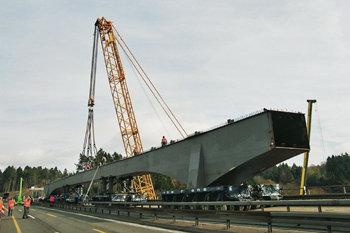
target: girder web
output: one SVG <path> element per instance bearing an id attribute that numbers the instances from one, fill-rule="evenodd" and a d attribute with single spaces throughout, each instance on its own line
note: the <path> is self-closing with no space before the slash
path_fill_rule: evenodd
<path id="1" fill-rule="evenodd" d="M 96 25 L 99 31 L 102 48 L 111 92 L 122 137 L 127 158 L 133 156 L 134 148 L 137 148 L 139 152 L 143 152 L 143 149 L 141 140 L 137 125 L 135 116 L 127 85 L 123 68 L 117 45 L 118 39 L 115 35 L 113 28 L 112 22 L 106 20 L 103 18 L 97 20 Z M 135 192 L 144 194 L 150 199 L 156 199 L 150 174 L 146 175 L 138 176 L 133 179 Z"/>

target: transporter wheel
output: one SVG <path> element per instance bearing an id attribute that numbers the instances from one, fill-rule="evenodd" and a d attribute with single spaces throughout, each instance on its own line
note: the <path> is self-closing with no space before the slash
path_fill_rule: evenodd
<path id="1" fill-rule="evenodd" d="M 199 210 L 200 208 L 200 206 L 196 205 L 190 205 L 190 209 L 193 210 Z"/>
<path id="2" fill-rule="evenodd" d="M 226 205 L 215 205 L 215 210 L 220 210 L 227 211 L 228 210 L 228 206 Z"/>
<path id="3" fill-rule="evenodd" d="M 243 211 L 244 210 L 244 206 L 242 205 L 236 205 L 238 206 L 234 206 L 234 210 L 237 211 Z"/>
<path id="4" fill-rule="evenodd" d="M 179 208 L 177 209 L 190 209 L 190 206 L 186 205 L 182 205 L 177 207 Z"/>
<path id="5" fill-rule="evenodd" d="M 251 209 L 251 205 L 245 205 L 244 207 L 244 211 L 249 211 Z"/>

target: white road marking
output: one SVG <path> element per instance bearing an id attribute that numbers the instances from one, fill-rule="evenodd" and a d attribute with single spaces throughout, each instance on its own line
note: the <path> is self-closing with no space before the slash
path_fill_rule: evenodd
<path id="1" fill-rule="evenodd" d="M 63 213 L 77 215 L 94 219 L 102 220 L 110 222 L 113 222 L 130 226 L 138 227 L 153 230 L 166 232 L 175 233 L 183 233 L 183 231 L 170 230 L 156 227 L 149 226 L 132 223 L 124 222 L 116 220 L 110 219 L 101 218 L 87 215 L 77 213 L 67 212 L 59 210 L 57 210 L 51 209 L 54 211 L 61 212 Z M 48 208 L 43 207 L 46 209 Z"/>

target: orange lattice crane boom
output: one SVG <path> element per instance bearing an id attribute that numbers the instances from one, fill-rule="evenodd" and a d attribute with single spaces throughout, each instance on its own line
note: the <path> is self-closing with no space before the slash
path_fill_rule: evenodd
<path id="1" fill-rule="evenodd" d="M 131 157 L 135 148 L 137 148 L 139 152 L 143 152 L 142 144 L 130 96 L 125 78 L 125 74 L 118 49 L 118 39 L 112 22 L 106 20 L 103 16 L 101 19 L 97 19 L 95 26 L 95 35 L 99 33 L 106 67 L 108 79 L 113 100 L 123 141 L 126 154 L 127 157 Z M 133 181 L 135 192 L 147 195 L 148 199 L 156 199 L 150 174 L 141 176 L 135 177 Z"/>

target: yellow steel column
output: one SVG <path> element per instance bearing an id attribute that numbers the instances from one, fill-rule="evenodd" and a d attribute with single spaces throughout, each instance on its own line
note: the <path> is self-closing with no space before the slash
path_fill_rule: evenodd
<path id="1" fill-rule="evenodd" d="M 307 174 L 307 170 L 309 157 L 309 151 L 304 153 L 304 160 L 302 173 L 300 189 L 300 195 L 306 194 L 306 190 L 303 188 L 306 187 Z M 316 102 L 316 100 L 307 100 L 308 104 L 308 109 L 307 128 L 307 132 L 309 144 L 310 144 L 311 125 L 312 108 L 312 104 Z"/>

